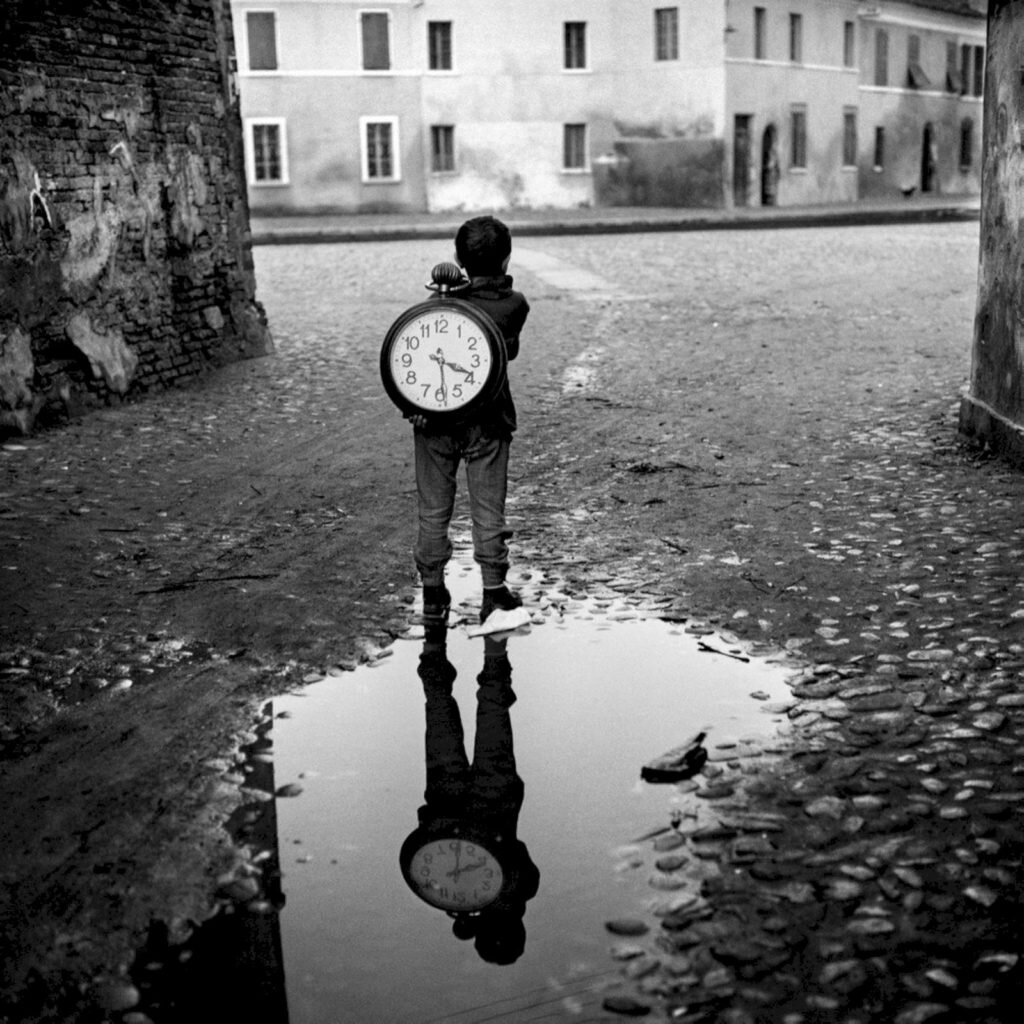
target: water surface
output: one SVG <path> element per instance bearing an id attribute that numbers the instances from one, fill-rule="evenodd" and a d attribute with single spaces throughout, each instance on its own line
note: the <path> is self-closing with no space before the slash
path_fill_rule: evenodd
<path id="1" fill-rule="evenodd" d="M 643 871 L 624 870 L 623 849 L 695 800 L 674 787 L 641 782 L 641 765 L 705 729 L 711 759 L 733 756 L 737 740 L 770 736 L 778 719 L 770 709 L 790 695 L 782 666 L 727 656 L 741 653 L 715 634 L 699 636 L 659 619 L 645 619 L 613 596 L 576 602 L 549 592 L 535 624 L 500 641 L 471 638 L 455 610 L 442 652 L 431 630 L 426 670 L 420 669 L 427 638 L 417 629 L 377 662 L 324 680 L 274 702 L 273 759 L 277 785 L 300 784 L 300 795 L 276 800 L 284 905 L 280 918 L 289 1017 L 292 1024 L 579 1019 L 579 1013 L 600 1007 L 602 982 L 616 974 L 604 921 L 633 913 L 652 894 Z M 472 917 L 449 914 L 424 902 L 405 884 L 398 856 L 426 801 L 428 691 L 432 699 L 434 769 L 456 758 L 453 729 L 462 724 L 466 762 L 473 762 L 478 709 L 487 731 L 478 760 L 483 779 L 469 798 L 464 785 L 442 810 L 450 817 L 460 811 L 514 830 L 520 850 L 540 875 L 506 914 L 498 943 L 474 940 Z M 448 585 L 471 614 L 478 575 L 464 564 Z M 517 796 L 502 776 L 502 715 L 522 788 Z M 445 663 L 455 672 L 451 690 L 459 720 L 454 726 L 443 680 Z M 526 580 L 525 594 L 533 602 L 542 589 Z M 484 684 L 477 688 L 489 652 Z"/>

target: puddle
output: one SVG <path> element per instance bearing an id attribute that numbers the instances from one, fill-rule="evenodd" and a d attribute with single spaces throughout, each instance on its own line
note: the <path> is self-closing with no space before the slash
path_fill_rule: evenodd
<path id="1" fill-rule="evenodd" d="M 649 869 L 630 870 L 629 845 L 683 814 L 696 816 L 700 802 L 682 786 L 642 782 L 641 767 L 703 730 L 710 762 L 757 754 L 776 731 L 791 669 L 750 659 L 716 634 L 694 635 L 681 625 L 641 616 L 615 595 L 574 602 L 541 575 L 518 582 L 537 621 L 503 639 L 468 637 L 478 597 L 476 569 L 463 564 L 450 573 L 454 623 L 461 608 L 468 617 L 440 634 L 417 627 L 375 663 L 324 680 L 273 702 L 258 749 L 264 771 L 272 755 L 272 781 L 257 784 L 281 794 L 272 805 L 280 870 L 280 912 L 255 915 L 280 926 L 270 948 L 292 1024 L 570 1020 L 600 1007 L 602 984 L 618 976 L 604 922 L 634 914 L 657 894 L 648 885 Z M 430 882 L 438 908 L 413 892 L 399 864 L 421 843 L 425 846 L 409 870 Z M 475 896 L 485 903 L 502 879 L 506 888 L 476 916 L 459 912 Z M 275 836 L 249 837 L 255 849 Z M 500 860 L 497 866 L 485 857 L 490 844 Z M 468 777 L 463 749 L 476 770 Z M 465 842 L 456 849 L 454 827 Z"/>

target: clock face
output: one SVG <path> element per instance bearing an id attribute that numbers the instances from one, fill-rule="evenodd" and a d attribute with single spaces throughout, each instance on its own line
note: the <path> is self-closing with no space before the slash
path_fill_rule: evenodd
<path id="1" fill-rule="evenodd" d="M 398 323 L 386 342 L 382 367 L 393 388 L 402 399 L 418 411 L 429 414 L 457 412 L 478 398 L 491 383 L 492 373 L 497 369 L 490 341 L 486 333 L 472 317 L 458 309 L 450 307 L 436 307 L 415 313 L 407 319 Z"/>
<path id="2" fill-rule="evenodd" d="M 505 881 L 502 869 L 493 855 L 478 843 L 454 837 L 444 837 L 433 840 L 417 849 L 411 859 L 408 870 L 408 878 L 420 896 L 435 907 L 451 911 L 481 909 L 496 900 Z"/>

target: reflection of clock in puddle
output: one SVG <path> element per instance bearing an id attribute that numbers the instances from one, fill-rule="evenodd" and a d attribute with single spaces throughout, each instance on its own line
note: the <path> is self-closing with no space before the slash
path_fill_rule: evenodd
<path id="1" fill-rule="evenodd" d="M 457 672 L 447 657 L 447 622 L 427 627 L 418 669 L 426 701 L 426 800 L 418 811 L 418 825 L 402 844 L 398 860 L 407 885 L 420 899 L 451 916 L 454 936 L 472 940 L 481 959 L 494 964 L 510 964 L 519 958 L 525 947 L 525 905 L 538 891 L 539 873 L 516 832 L 525 790 L 516 770 L 510 712 L 514 700 L 506 638 L 485 637 L 483 664 L 477 679 L 475 731 L 471 761 L 466 752 L 461 713 L 452 691 Z"/>
<path id="2" fill-rule="evenodd" d="M 407 880 L 417 894 L 426 901 L 441 909 L 452 911 L 476 911 L 490 905 L 498 898 L 504 883 L 504 875 L 496 857 L 479 842 L 471 842 L 460 837 L 441 835 L 418 847 L 412 855 L 406 874 Z"/>

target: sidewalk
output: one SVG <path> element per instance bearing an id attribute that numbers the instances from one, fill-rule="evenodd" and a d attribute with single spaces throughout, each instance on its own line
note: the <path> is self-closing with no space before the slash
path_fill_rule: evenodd
<path id="1" fill-rule="evenodd" d="M 671 208 L 625 207 L 490 211 L 505 221 L 516 235 L 594 234 L 802 227 L 977 220 L 980 214 L 980 196 L 936 196 L 897 201 L 879 201 L 792 207 L 756 207 L 714 210 Z M 253 244 L 336 243 L 451 238 L 468 213 L 407 213 L 383 214 L 305 214 L 289 216 L 251 216 Z"/>

